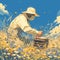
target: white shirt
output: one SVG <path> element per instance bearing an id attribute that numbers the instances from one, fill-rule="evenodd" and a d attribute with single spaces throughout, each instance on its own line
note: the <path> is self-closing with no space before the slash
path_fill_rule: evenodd
<path id="1" fill-rule="evenodd" d="M 35 35 L 39 32 L 35 29 L 31 28 L 28 22 L 26 17 L 22 14 L 21 14 L 15 18 L 11 23 L 8 29 L 8 33 L 9 32 L 13 30 L 18 27 L 22 29 L 24 32 L 34 35 Z"/>

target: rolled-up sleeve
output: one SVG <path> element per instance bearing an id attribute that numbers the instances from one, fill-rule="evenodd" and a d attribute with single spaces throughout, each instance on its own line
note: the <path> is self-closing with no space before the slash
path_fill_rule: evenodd
<path id="1" fill-rule="evenodd" d="M 22 30 L 27 33 L 34 35 L 35 35 L 39 32 L 35 29 L 31 28 L 27 20 L 24 16 L 21 16 L 17 23 Z"/>

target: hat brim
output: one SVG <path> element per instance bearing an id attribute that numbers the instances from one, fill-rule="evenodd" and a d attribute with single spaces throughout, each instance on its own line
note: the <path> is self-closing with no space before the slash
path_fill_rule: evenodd
<path id="1" fill-rule="evenodd" d="M 26 13 L 33 14 L 38 17 L 41 16 L 36 13 L 33 13 L 24 11 L 24 12 L 21 13 Z"/>
<path id="2" fill-rule="evenodd" d="M 38 17 L 40 17 L 40 14 L 39 16 L 36 12 L 34 15 Z"/>

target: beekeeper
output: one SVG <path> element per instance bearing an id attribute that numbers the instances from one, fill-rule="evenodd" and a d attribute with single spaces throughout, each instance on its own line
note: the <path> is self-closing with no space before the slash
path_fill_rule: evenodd
<path id="1" fill-rule="evenodd" d="M 33 35 L 34 36 L 40 35 L 41 36 L 42 35 L 42 31 L 39 31 L 33 28 L 29 25 L 29 21 L 32 20 L 30 21 L 34 20 L 34 18 L 39 16 L 36 12 L 35 8 L 31 7 L 28 7 L 26 11 L 22 12 L 22 14 L 18 15 L 11 23 L 8 29 L 9 38 L 11 39 L 10 42 L 11 40 L 16 42 L 14 43 L 17 45 L 23 45 L 24 44 L 23 41 L 21 41 L 19 34 L 20 36 L 20 32 L 24 31 L 25 32 Z"/>

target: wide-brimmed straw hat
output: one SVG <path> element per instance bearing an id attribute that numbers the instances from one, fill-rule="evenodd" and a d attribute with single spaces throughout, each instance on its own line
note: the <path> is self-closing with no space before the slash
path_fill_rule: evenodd
<path id="1" fill-rule="evenodd" d="M 25 13 L 34 14 L 35 16 L 39 16 L 36 12 L 35 8 L 32 7 L 28 7 L 30 8 L 27 8 L 27 10 L 21 13 Z"/>

